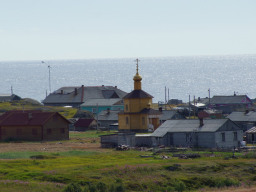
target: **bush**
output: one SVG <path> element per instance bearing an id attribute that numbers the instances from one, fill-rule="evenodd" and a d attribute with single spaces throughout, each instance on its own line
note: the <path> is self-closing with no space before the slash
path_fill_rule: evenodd
<path id="1" fill-rule="evenodd" d="M 72 183 L 67 186 L 66 187 L 64 190 L 64 192 L 82 192 L 82 190 L 80 186 L 81 185 L 79 185 L 75 183 Z"/>

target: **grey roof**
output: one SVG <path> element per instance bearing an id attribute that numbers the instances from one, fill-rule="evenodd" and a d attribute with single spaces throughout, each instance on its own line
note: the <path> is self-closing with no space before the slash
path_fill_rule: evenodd
<path id="1" fill-rule="evenodd" d="M 116 99 L 89 99 L 84 102 L 81 106 L 85 107 L 88 106 L 97 106 L 95 105 L 102 106 L 106 106 L 119 105 L 123 105 L 122 103 L 122 99 L 118 98 L 114 98 Z"/>
<path id="2" fill-rule="evenodd" d="M 14 94 L 0 94 L 0 102 L 7 102 L 17 100 L 21 100 L 21 97 L 18 96 Z"/>
<path id="3" fill-rule="evenodd" d="M 153 98 L 153 96 L 152 96 L 146 92 L 142 90 L 133 90 L 133 91 L 127 94 L 124 98 L 125 99 L 142 98 Z"/>
<path id="4" fill-rule="evenodd" d="M 110 112 L 106 111 L 101 111 L 98 115 L 98 120 L 101 121 L 118 121 L 118 115 L 119 111 L 108 111 Z"/>
<path id="5" fill-rule="evenodd" d="M 249 99 L 246 95 L 237 95 L 235 96 L 214 96 L 210 99 L 210 103 L 213 104 L 245 104 L 247 101 L 247 103 L 251 103 L 250 97 Z"/>
<path id="6" fill-rule="evenodd" d="M 57 90 L 46 97 L 43 101 L 44 104 L 57 103 L 82 103 L 89 99 L 102 99 L 119 98 L 123 98 L 127 93 L 121 90 L 116 87 L 110 86 L 82 86 L 80 87 L 75 86 L 71 87 L 62 87 Z M 77 95 L 76 93 L 75 89 L 76 91 L 77 89 Z"/>
<path id="7" fill-rule="evenodd" d="M 171 132 L 215 132 L 219 130 L 223 125 L 229 121 L 232 122 L 233 125 L 236 130 L 240 129 L 239 128 L 238 126 L 228 119 L 204 119 L 203 121 L 204 125 L 202 127 L 198 126 L 200 125 L 200 121 L 197 119 L 195 120 L 168 120 L 166 121 L 152 133 L 152 136 L 157 137 L 163 137 L 166 133 Z"/>
<path id="8" fill-rule="evenodd" d="M 226 118 L 228 118 L 233 121 L 248 122 L 256 122 L 256 112 L 252 111 L 251 111 L 247 113 L 243 112 L 233 112 Z"/>
<path id="9" fill-rule="evenodd" d="M 180 116 L 177 111 L 171 110 L 162 110 L 162 114 L 160 116 L 160 120 L 164 121 L 172 119 L 183 119 L 185 118 L 181 118 L 181 114 Z"/>

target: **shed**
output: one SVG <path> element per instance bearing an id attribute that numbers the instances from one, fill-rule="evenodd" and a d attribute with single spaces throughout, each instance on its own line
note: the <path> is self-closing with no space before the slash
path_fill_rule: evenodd
<path id="1" fill-rule="evenodd" d="M 75 131 L 83 131 L 92 130 L 96 130 L 97 126 L 97 121 L 94 119 L 83 119 L 81 118 L 79 119 L 74 123 Z"/>

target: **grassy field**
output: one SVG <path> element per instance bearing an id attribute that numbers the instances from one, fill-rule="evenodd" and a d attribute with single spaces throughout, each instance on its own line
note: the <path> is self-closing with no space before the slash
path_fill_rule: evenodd
<path id="1" fill-rule="evenodd" d="M 78 109 L 72 108 L 59 107 L 43 106 L 44 105 L 30 103 L 24 100 L 20 100 L 22 101 L 6 102 L 0 103 L 0 112 L 4 112 L 12 110 L 41 110 L 45 111 L 58 112 L 63 115 L 63 116 L 67 118 L 71 118 L 76 114 L 77 110 Z"/>
<path id="2" fill-rule="evenodd" d="M 216 190 L 214 191 L 227 190 L 231 187 L 242 190 L 255 185 L 256 177 L 256 152 L 244 152 L 236 153 L 234 159 L 231 152 L 186 151 L 171 153 L 172 152 L 155 153 L 138 149 L 126 151 L 117 151 L 114 149 L 101 149 L 98 136 L 102 134 L 107 134 L 110 132 L 101 132 L 91 131 L 82 133 L 71 132 L 69 141 L 51 142 L 39 143 L 41 142 L 0 143 L 0 185 L 1 191 L 71 191 L 76 187 L 86 191 L 119 191 L 207 191 Z M 198 158 L 181 159 L 175 156 L 180 153 L 192 154 L 197 154 Z"/>

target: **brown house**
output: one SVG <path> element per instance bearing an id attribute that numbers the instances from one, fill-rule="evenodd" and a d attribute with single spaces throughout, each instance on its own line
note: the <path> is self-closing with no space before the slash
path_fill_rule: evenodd
<path id="1" fill-rule="evenodd" d="M 30 111 L 9 111 L 0 116 L 0 141 L 11 140 L 19 140 L 36 141 L 65 140 L 69 139 L 69 121 L 63 117 L 63 116 L 56 112 L 52 112 Z"/>

